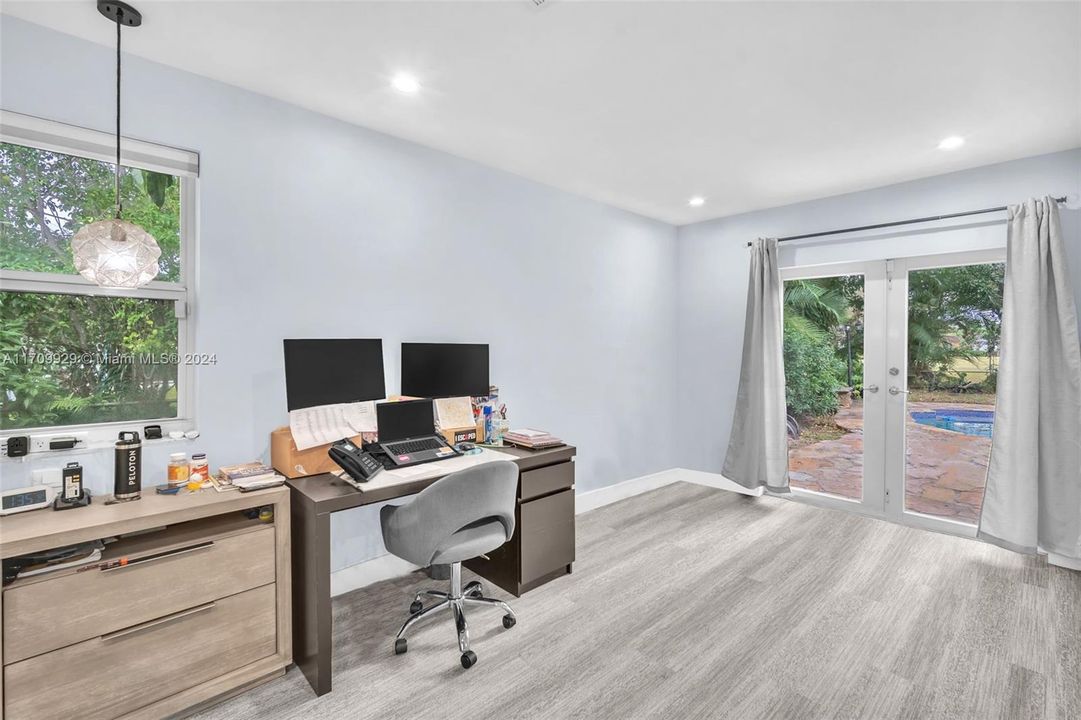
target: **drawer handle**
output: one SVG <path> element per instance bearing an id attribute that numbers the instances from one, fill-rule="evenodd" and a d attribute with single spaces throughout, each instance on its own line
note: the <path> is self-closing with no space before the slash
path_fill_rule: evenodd
<path id="1" fill-rule="evenodd" d="M 213 541 L 207 541 L 195 545 L 140 557 L 126 562 L 122 559 L 117 564 L 106 566 L 101 568 L 101 572 L 111 572 L 163 559 L 174 557 L 185 554 L 211 548 L 215 545 Z"/>
<path id="2" fill-rule="evenodd" d="M 101 636 L 102 641 L 107 642 L 134 634 L 187 617 L 207 611 L 215 607 L 215 602 L 210 602 L 203 605 L 192 608 L 116 631 Z"/>

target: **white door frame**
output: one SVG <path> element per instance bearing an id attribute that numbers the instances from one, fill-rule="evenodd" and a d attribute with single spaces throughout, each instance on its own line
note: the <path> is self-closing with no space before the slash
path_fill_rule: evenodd
<path id="1" fill-rule="evenodd" d="M 905 509 L 906 440 L 907 393 L 892 395 L 887 391 L 891 385 L 907 392 L 908 345 L 907 329 L 909 273 L 914 270 L 1006 262 L 1006 248 L 989 249 L 895 259 L 887 261 L 887 300 L 884 321 L 887 328 L 887 367 L 899 368 L 899 376 L 890 376 L 882 386 L 886 407 L 885 452 L 886 518 L 892 521 L 925 529 L 968 537 L 975 537 L 977 529 L 975 525 L 945 518 L 941 518 Z"/>
<path id="2" fill-rule="evenodd" d="M 886 406 L 883 397 L 886 342 L 884 321 L 873 325 L 864 321 L 864 388 L 878 386 L 879 392 L 864 392 L 863 468 L 862 498 L 858 500 L 791 487 L 792 497 L 811 504 L 837 509 L 842 509 L 877 517 L 885 517 L 884 483 L 873 480 L 881 475 L 885 450 L 885 418 Z M 865 280 L 864 297 L 864 317 L 886 317 L 886 261 L 875 260 L 784 268 L 779 271 L 782 283 L 787 280 L 810 279 L 848 275 L 863 275 Z"/>
<path id="3" fill-rule="evenodd" d="M 892 385 L 907 391 L 907 353 L 908 273 L 913 270 L 1001 262 L 1005 262 L 1005 247 L 902 258 L 780 268 L 781 281 L 861 274 L 865 279 L 864 306 L 864 388 L 878 387 L 878 392 L 864 392 L 864 457 L 863 498 L 856 500 L 795 488 L 791 492 L 792 499 L 818 506 L 849 511 L 934 531 L 975 538 L 976 526 L 904 510 L 906 394 L 891 395 L 887 389 Z M 899 368 L 899 376 L 889 376 L 889 367 Z"/>

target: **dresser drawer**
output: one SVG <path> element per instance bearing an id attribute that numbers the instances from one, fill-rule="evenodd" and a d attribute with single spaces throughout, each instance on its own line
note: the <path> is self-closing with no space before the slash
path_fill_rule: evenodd
<path id="1" fill-rule="evenodd" d="M 271 584 L 212 602 L 202 604 L 4 667 L 5 720 L 64 718 L 99 720 L 114 718 L 276 653 L 275 584 Z"/>
<path id="2" fill-rule="evenodd" d="M 4 592 L 3 625 L 4 663 L 8 664 L 231 595 L 275 581 L 275 545 L 273 527 L 265 527 L 220 539 L 203 541 L 134 556 L 126 566 L 107 570 L 96 569 L 71 573 L 10 588 Z"/>
<path id="3" fill-rule="evenodd" d="M 557 464 L 522 472 L 520 480 L 521 484 L 520 499 L 526 500 L 548 494 L 560 490 L 572 487 L 574 483 L 574 462 L 563 462 Z"/>
<path id="4" fill-rule="evenodd" d="M 575 549 L 574 491 L 569 489 L 544 498 L 522 503 L 520 507 L 520 524 L 519 531 L 521 554 L 520 582 L 524 585 L 544 575 L 560 569 L 574 561 Z"/>

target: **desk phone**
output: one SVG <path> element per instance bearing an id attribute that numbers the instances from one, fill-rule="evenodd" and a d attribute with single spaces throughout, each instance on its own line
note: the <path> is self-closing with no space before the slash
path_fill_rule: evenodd
<path id="1" fill-rule="evenodd" d="M 384 469 L 383 464 L 373 457 L 371 453 L 364 451 L 348 439 L 343 439 L 334 443 L 328 451 L 332 460 L 341 467 L 355 482 L 360 483 L 366 482 L 373 476 Z"/>

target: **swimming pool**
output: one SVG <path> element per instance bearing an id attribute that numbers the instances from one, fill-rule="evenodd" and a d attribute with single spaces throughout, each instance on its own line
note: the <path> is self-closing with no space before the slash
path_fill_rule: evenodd
<path id="1" fill-rule="evenodd" d="M 994 410 L 970 410 L 947 408 L 930 411 L 911 413 L 913 420 L 918 423 L 971 436 L 992 437 Z"/>

